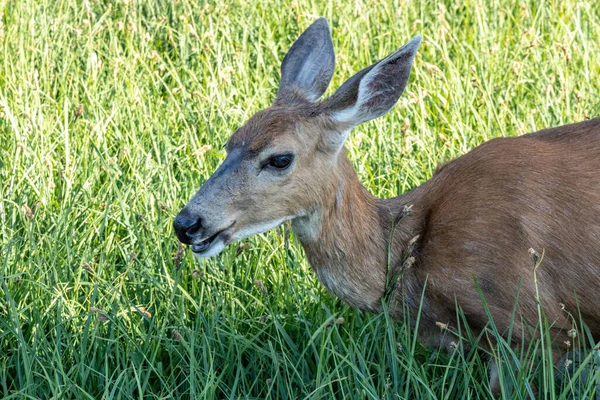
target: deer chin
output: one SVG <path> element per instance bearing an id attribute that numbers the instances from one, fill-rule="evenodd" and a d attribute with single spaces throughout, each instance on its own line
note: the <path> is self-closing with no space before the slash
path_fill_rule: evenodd
<path id="1" fill-rule="evenodd" d="M 292 217 L 285 217 L 281 218 L 254 224 L 248 225 L 244 227 L 233 233 L 231 237 L 232 239 L 230 242 L 238 241 L 258 234 L 266 232 L 277 227 L 287 220 L 294 218 Z"/>
<path id="2" fill-rule="evenodd" d="M 199 259 L 202 258 L 206 258 L 215 256 L 222 252 L 226 245 L 224 241 L 219 239 L 212 242 L 208 248 L 204 250 L 199 252 L 194 250 L 192 245 L 192 251 L 194 256 Z"/>

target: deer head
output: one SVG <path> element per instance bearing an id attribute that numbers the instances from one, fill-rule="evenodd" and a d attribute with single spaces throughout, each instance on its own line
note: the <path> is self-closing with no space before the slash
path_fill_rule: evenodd
<path id="1" fill-rule="evenodd" d="M 335 58 L 329 27 L 325 18 L 318 18 L 297 40 L 284 58 L 281 68 L 281 81 L 277 96 L 272 106 L 257 113 L 231 136 L 226 145 L 228 156 L 174 220 L 174 228 L 180 241 L 191 246 L 193 252 L 202 258 L 219 254 L 229 243 L 275 228 L 286 220 L 307 221 L 302 233 L 305 240 L 311 240 L 319 229 L 319 220 L 330 197 L 343 182 L 347 157 L 343 149 L 345 140 L 353 127 L 384 114 L 392 108 L 405 88 L 413 60 L 421 39 L 417 36 L 388 57 L 359 72 L 347 81 L 329 98 L 318 101 L 329 85 L 334 70 Z"/>

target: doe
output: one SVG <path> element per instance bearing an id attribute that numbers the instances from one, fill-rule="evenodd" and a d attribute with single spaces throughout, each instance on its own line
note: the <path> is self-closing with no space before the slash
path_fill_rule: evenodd
<path id="1" fill-rule="evenodd" d="M 351 128 L 389 112 L 405 88 L 421 37 L 416 36 L 396 52 L 352 76 L 332 96 L 319 101 L 332 79 L 335 59 L 328 23 L 321 17 L 300 36 L 283 59 L 279 91 L 272 106 L 257 113 L 227 141 L 227 158 L 173 221 L 178 238 L 200 257 L 214 256 L 232 242 L 275 228 L 288 219 L 319 279 L 328 290 L 358 309 L 381 312 L 383 295 L 390 294 L 389 311 L 394 318 L 402 320 L 407 309 L 413 317 L 421 307 L 420 339 L 425 344 L 449 348 L 454 337 L 438 327 L 456 325 L 456 306 L 460 306 L 473 332 L 481 332 L 489 321 L 479 297 L 481 291 L 499 332 L 508 332 L 517 291 L 521 319 L 513 320 L 512 341 L 517 344 L 530 340 L 525 322 L 535 324 L 538 317 L 538 298 L 552 327 L 555 362 L 565 353 L 573 323 L 569 315 L 580 315 L 597 341 L 600 334 L 600 118 L 544 130 L 519 137 L 493 139 L 439 168 L 431 179 L 408 193 L 389 199 L 377 199 L 361 185 L 343 147 Z M 544 254 L 534 279 L 531 248 Z M 388 294 L 390 277 L 401 275 Z M 497 390 L 498 381 L 491 371 L 492 389 Z"/>

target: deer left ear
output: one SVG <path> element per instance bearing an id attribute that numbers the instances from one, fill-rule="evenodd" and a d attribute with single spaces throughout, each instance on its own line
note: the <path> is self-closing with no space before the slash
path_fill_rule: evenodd
<path id="1" fill-rule="evenodd" d="M 281 68 L 281 80 L 277 100 L 292 100 L 300 96 L 306 100 L 313 102 L 319 99 L 328 87 L 332 77 L 335 65 L 335 56 L 329 28 L 327 21 L 324 17 L 320 17 L 305 30 L 292 46 L 284 58 Z"/>
<path id="2" fill-rule="evenodd" d="M 341 148 L 348 134 L 350 129 L 362 123 L 381 116 L 388 112 L 398 100 L 406 87 L 414 58 L 421 41 L 420 35 L 416 35 L 405 45 L 384 59 L 360 71 L 349 79 L 330 97 L 321 104 L 322 109 L 329 114 L 331 121 L 335 127 L 335 131 L 327 139 L 328 144 L 336 148 Z"/>

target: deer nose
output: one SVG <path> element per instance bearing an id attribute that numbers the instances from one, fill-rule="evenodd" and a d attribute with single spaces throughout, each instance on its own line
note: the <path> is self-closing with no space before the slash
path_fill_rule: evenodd
<path id="1" fill-rule="evenodd" d="M 184 210 L 178 214 L 174 220 L 173 225 L 177 236 L 180 241 L 185 244 L 190 244 L 191 240 L 197 235 L 200 230 L 202 226 L 201 218 L 192 216 Z"/>

